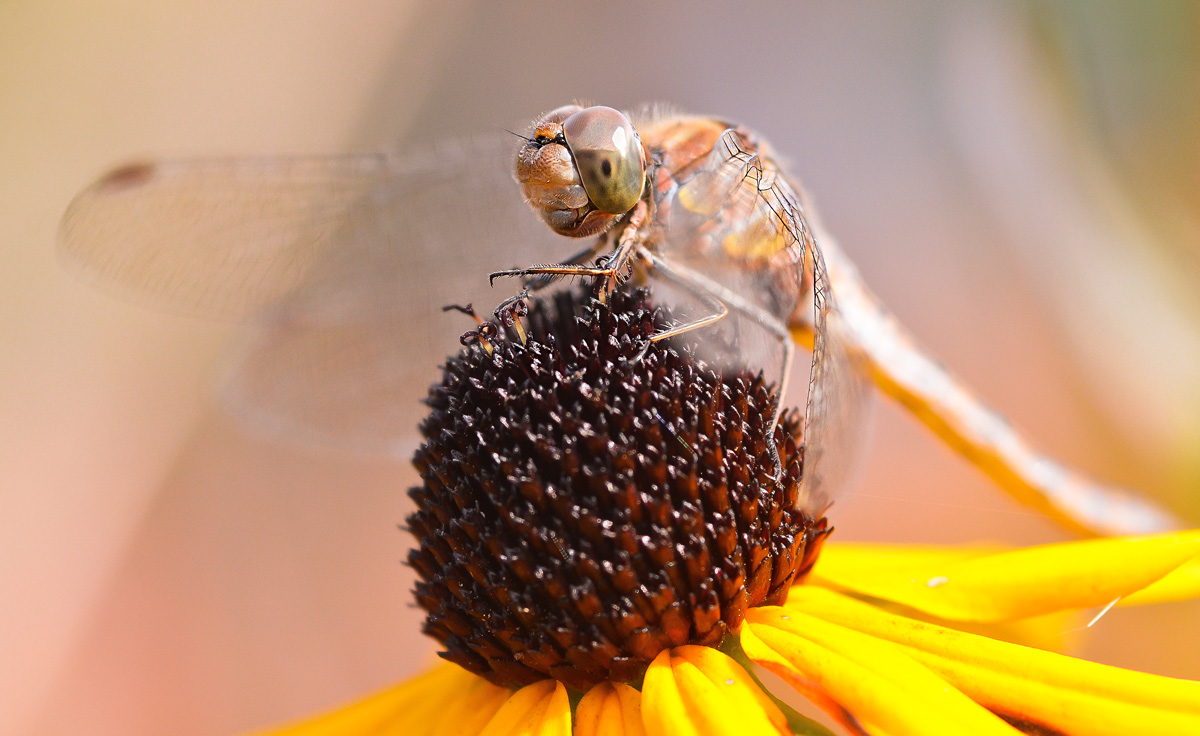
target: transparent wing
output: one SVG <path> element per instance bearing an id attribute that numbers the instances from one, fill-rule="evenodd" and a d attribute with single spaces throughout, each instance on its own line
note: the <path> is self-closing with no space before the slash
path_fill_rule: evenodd
<path id="1" fill-rule="evenodd" d="M 814 312 L 813 317 L 814 340 L 805 418 L 805 464 L 801 487 L 802 502 L 811 510 L 821 511 L 828 507 L 836 494 L 853 482 L 856 466 L 864 448 L 869 421 L 871 384 L 861 358 L 852 348 L 847 326 L 837 306 L 837 294 L 831 289 L 823 256 L 814 241 L 810 241 L 809 254 L 812 263 Z"/>
<path id="2" fill-rule="evenodd" d="M 375 453 L 405 453 L 422 412 L 419 404 L 445 356 L 458 349 L 458 335 L 475 325 L 463 314 L 442 314 L 442 305 L 475 301 L 483 314 L 511 292 L 511 286 L 488 289 L 487 272 L 547 259 L 567 244 L 543 225 L 523 202 L 511 174 L 514 147 L 511 137 L 457 142 L 414 158 L 368 157 L 285 160 L 183 162 L 110 175 L 78 197 L 63 220 L 62 250 L 85 270 L 158 303 L 209 315 L 254 316 L 224 362 L 223 404 L 256 429 L 294 441 Z"/>
<path id="3" fill-rule="evenodd" d="M 550 231 L 523 201 L 511 175 L 513 144 L 505 140 L 460 147 L 454 157 L 417 176 L 395 177 L 356 204 L 331 236 L 331 247 L 314 264 L 310 278 L 289 297 L 254 320 L 241 345 L 236 348 L 223 402 L 254 427 L 295 440 L 408 457 L 423 408 L 419 402 L 440 373 L 440 364 L 460 347 L 458 336 L 476 325 L 462 313 L 442 313 L 441 306 L 473 302 L 484 316 L 517 287 L 503 281 L 489 288 L 487 273 L 556 257 L 570 242 Z"/>
<path id="4" fill-rule="evenodd" d="M 754 142 L 733 128 L 721 136 L 699 171 L 680 185 L 673 204 L 667 244 L 673 258 L 681 259 L 771 316 L 780 326 L 811 325 L 814 341 L 805 416 L 805 468 L 801 492 L 804 505 L 819 512 L 829 505 L 836 491 L 851 483 L 865 440 L 870 398 L 868 377 L 854 351 L 827 274 L 822 254 L 809 229 L 799 194 L 773 160 L 760 155 Z M 742 319 L 734 342 L 745 364 L 770 370 L 770 356 L 779 354 L 778 346 L 770 345 L 771 330 L 748 328 Z M 808 288 L 814 304 L 811 313 L 802 306 Z M 812 280 L 804 279 L 807 268 Z"/>
<path id="5" fill-rule="evenodd" d="M 112 171 L 78 195 L 70 204 L 60 226 L 59 249 L 64 262 L 96 281 L 173 310 L 213 317 L 245 317 L 300 285 L 315 259 L 328 245 L 334 228 L 351 205 L 397 170 L 397 163 L 385 155 L 315 158 L 259 158 L 202 160 L 132 164 Z"/>
<path id="6" fill-rule="evenodd" d="M 759 155 L 756 144 L 736 129 L 724 131 L 699 169 L 680 185 L 670 206 L 663 248 L 665 255 L 702 272 L 770 315 L 784 327 L 791 322 L 805 287 L 804 243 L 809 239 L 800 199 L 774 161 Z M 729 326 L 737 332 L 735 340 L 745 366 L 766 367 L 779 353 L 776 341 L 761 329 L 745 329 L 744 320 L 733 320 Z"/>

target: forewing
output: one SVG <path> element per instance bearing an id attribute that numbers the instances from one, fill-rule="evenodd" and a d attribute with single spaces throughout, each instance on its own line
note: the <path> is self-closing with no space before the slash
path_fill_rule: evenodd
<path id="1" fill-rule="evenodd" d="M 398 162 L 384 155 L 334 157 L 217 159 L 133 164 L 112 171 L 78 195 L 69 206 L 60 226 L 59 251 L 68 265 L 98 282 L 170 310 L 221 318 L 242 318 L 298 287 L 329 243 L 334 230 L 351 205 L 388 179 L 404 173 Z"/>

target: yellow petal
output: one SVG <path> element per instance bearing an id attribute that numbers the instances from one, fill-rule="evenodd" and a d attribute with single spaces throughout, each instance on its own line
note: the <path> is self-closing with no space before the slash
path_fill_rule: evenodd
<path id="1" fill-rule="evenodd" d="M 650 736 L 668 735 L 675 736 L 742 736 L 790 734 L 784 715 L 740 665 L 718 650 L 697 646 L 683 646 L 660 653 L 647 670 L 642 687 L 642 712 L 646 733 Z"/>
<path id="2" fill-rule="evenodd" d="M 1118 605 L 1133 605 L 1183 600 L 1200 597 L 1200 557 L 1193 559 L 1177 568 L 1149 586 L 1122 599 Z"/>
<path id="3" fill-rule="evenodd" d="M 298 723 L 280 730 L 259 732 L 276 736 L 375 736 L 391 733 L 438 736 L 453 734 L 457 736 L 477 736 L 482 726 L 510 695 L 509 690 L 495 686 L 455 665 L 443 664 L 425 674 L 317 718 Z"/>
<path id="4" fill-rule="evenodd" d="M 947 620 L 994 622 L 1047 614 L 1058 611 L 1102 606 L 1147 587 L 1200 554 L 1200 530 L 1157 535 L 1091 540 L 1039 546 L 956 560 L 931 558 L 906 570 L 886 564 L 875 571 L 860 563 L 839 571 L 836 561 L 822 571 L 818 562 L 818 575 L 842 588 L 898 603 Z"/>
<path id="5" fill-rule="evenodd" d="M 957 690 L 894 645 L 791 609 L 768 607 L 748 611 L 741 633 L 741 644 L 748 657 L 796 685 L 802 692 L 818 690 L 858 719 L 870 732 L 898 736 L 949 736 L 972 735 L 1018 736 L 1019 732 Z"/>
<path id="6" fill-rule="evenodd" d="M 605 682 L 592 688 L 581 700 L 577 706 L 574 736 L 645 736 L 641 710 L 641 693 L 626 684 Z"/>
<path id="7" fill-rule="evenodd" d="M 559 682 L 552 680 L 544 680 L 524 687 L 514 693 L 485 725 L 481 732 L 487 736 L 571 736 L 571 715 L 569 699 L 565 687 Z"/>
<path id="8" fill-rule="evenodd" d="M 446 705 L 439 711 L 431 711 L 428 722 L 433 726 L 429 732 L 435 736 L 480 736 L 485 726 L 511 696 L 512 690 L 493 685 L 482 678 L 476 677 L 473 682 L 462 690 L 458 698 Z M 409 726 L 401 725 L 393 732 L 399 736 L 409 736 L 420 732 L 418 726 Z"/>
<path id="9" fill-rule="evenodd" d="M 1011 548 L 998 545 L 917 545 L 850 542 L 828 542 L 806 583 L 845 590 L 854 588 L 854 581 L 879 576 L 886 571 L 891 575 L 902 573 L 907 577 L 921 577 L 921 572 L 953 563 L 997 553 Z M 1077 622 L 1079 611 L 1061 611 L 1046 615 L 1001 622 L 961 623 L 975 633 L 1045 649 L 1061 651 L 1070 647 L 1077 638 L 1083 622 Z"/>
<path id="10" fill-rule="evenodd" d="M 841 625 L 895 645 L 978 702 L 995 711 L 1053 728 L 1072 736 L 1112 734 L 1200 734 L 1200 683 L 1111 667 L 982 637 L 888 613 L 868 604 L 819 587 L 795 590 L 783 610 L 792 616 L 807 614 L 814 618 L 837 621 Z"/>
<path id="11" fill-rule="evenodd" d="M 904 571 L 927 568 L 932 565 L 941 565 L 996 553 L 1007 549 L 998 545 L 917 545 L 829 541 L 825 544 L 808 580 L 826 582 L 841 586 L 843 581 L 851 581 L 866 576 L 876 575 L 884 571 Z"/>

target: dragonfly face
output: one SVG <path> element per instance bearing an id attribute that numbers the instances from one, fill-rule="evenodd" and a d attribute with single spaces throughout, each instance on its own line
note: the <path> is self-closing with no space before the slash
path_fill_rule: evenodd
<path id="1" fill-rule="evenodd" d="M 518 152 L 516 173 L 529 203 L 556 233 L 573 237 L 585 237 L 602 233 L 638 203 L 645 185 L 646 156 L 636 129 L 624 114 L 612 108 L 597 106 L 585 108 L 570 104 L 550 112 L 535 124 L 533 134 Z"/>

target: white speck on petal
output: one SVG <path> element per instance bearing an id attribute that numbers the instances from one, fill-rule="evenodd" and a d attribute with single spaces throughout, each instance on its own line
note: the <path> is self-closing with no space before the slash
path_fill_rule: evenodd
<path id="1" fill-rule="evenodd" d="M 949 582 L 949 578 L 945 576 L 938 576 L 931 578 L 926 582 L 926 586 L 930 588 L 934 588 L 942 586 Z"/>
<path id="2" fill-rule="evenodd" d="M 725 680 L 725 684 L 727 685 L 731 685 L 735 684 L 735 679 L 731 678 Z"/>

